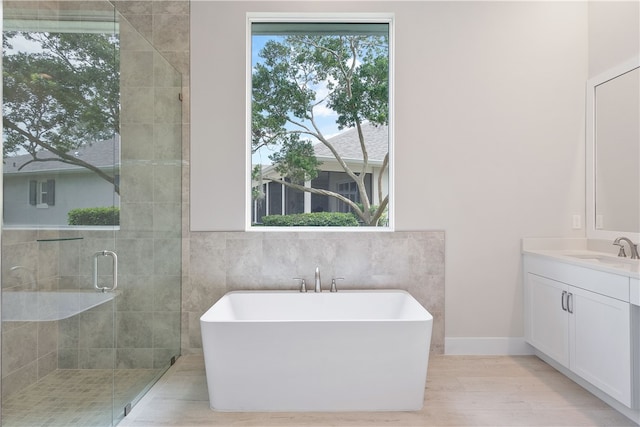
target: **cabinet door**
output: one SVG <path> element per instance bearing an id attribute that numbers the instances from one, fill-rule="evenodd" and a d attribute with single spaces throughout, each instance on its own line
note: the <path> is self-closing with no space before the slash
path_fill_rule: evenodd
<path id="1" fill-rule="evenodd" d="M 565 366 L 569 367 L 568 311 L 563 309 L 563 299 L 568 289 L 568 285 L 527 272 L 527 296 L 528 304 L 527 341 L 540 351 Z"/>
<path id="2" fill-rule="evenodd" d="M 631 407 L 631 357 L 630 308 L 628 303 L 578 288 L 570 288 L 571 297 L 570 306 L 571 313 L 569 318 L 571 344 L 571 370 L 600 389 L 627 406 Z"/>

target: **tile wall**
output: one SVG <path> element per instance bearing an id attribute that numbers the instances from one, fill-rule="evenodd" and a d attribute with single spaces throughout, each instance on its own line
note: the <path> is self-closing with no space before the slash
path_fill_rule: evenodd
<path id="1" fill-rule="evenodd" d="M 19 390 L 47 375 L 57 368 L 58 358 L 57 344 L 58 332 L 58 322 L 30 322 L 2 321 L 2 395 Z M 37 239 L 54 237 L 51 232 L 23 231 L 8 231 L 4 230 L 2 238 L 2 291 L 56 290 L 58 286 L 58 243 L 50 242 L 38 242 Z"/>

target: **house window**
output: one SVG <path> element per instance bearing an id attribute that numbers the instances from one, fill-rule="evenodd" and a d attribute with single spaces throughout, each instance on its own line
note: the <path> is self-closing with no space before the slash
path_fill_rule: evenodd
<path id="1" fill-rule="evenodd" d="M 339 183 L 338 185 L 337 192 L 348 199 L 356 203 L 359 203 L 360 197 L 359 199 L 358 190 L 355 182 Z M 340 200 L 339 205 L 339 212 L 350 212 L 350 206 L 346 203 Z"/>
<path id="2" fill-rule="evenodd" d="M 364 226 L 384 226 L 387 230 L 393 217 L 391 188 L 393 117 L 392 92 L 393 60 L 392 49 L 392 15 L 305 15 L 261 14 L 249 16 L 248 88 L 251 100 L 247 114 L 248 144 L 250 148 L 248 202 L 249 227 L 260 225 L 263 215 L 311 214 L 315 212 L 331 212 L 350 213 Z"/>
<path id="3" fill-rule="evenodd" d="M 41 207 L 55 206 L 55 179 L 49 179 L 47 180 L 31 180 L 29 183 L 29 203 L 34 206 Z"/>

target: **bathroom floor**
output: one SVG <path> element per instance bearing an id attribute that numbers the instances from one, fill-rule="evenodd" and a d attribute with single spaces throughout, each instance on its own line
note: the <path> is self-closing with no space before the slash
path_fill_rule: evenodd
<path id="1" fill-rule="evenodd" d="M 169 426 L 183 427 L 198 426 L 390 426 L 396 427 L 426 426 L 634 426 L 635 424 L 536 357 L 432 356 L 429 365 L 424 409 L 417 412 L 341 413 L 221 413 L 210 410 L 202 355 L 188 355 L 180 358 L 121 423 L 118 427 Z M 309 396 L 311 400 L 322 396 Z"/>
<path id="2" fill-rule="evenodd" d="M 114 371 L 108 370 L 88 369 L 74 370 L 57 370 L 46 376 L 40 381 L 2 400 L 2 427 L 65 426 L 103 426 L 112 424 L 112 398 L 118 411 L 137 396 L 140 391 L 161 372 L 156 369 L 123 369 Z"/>

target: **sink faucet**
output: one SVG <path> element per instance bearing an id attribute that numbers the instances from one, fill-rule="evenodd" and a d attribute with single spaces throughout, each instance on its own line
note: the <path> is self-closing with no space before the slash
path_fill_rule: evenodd
<path id="1" fill-rule="evenodd" d="M 315 272 L 315 292 L 321 292 L 321 281 L 319 267 L 316 267 Z"/>
<path id="2" fill-rule="evenodd" d="M 621 257 L 626 257 L 626 254 L 624 250 L 624 245 L 620 241 L 626 241 L 629 245 L 631 253 L 631 259 L 640 259 L 638 251 L 638 245 L 633 243 L 631 240 L 625 237 L 619 237 L 614 240 L 613 245 L 619 246 L 620 250 L 618 256 Z"/>

